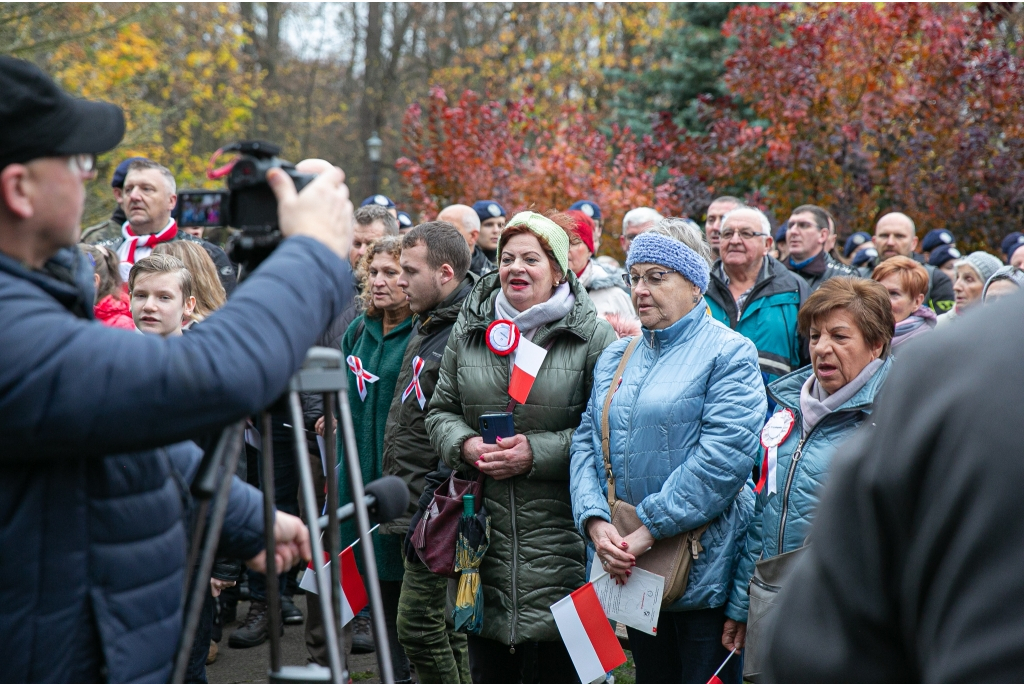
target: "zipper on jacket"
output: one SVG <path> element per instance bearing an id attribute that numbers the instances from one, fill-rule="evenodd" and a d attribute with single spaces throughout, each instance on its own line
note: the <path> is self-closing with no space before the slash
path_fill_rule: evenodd
<path id="1" fill-rule="evenodd" d="M 801 458 L 804 445 L 814 432 L 832 416 L 839 416 L 861 410 L 870 405 L 861 405 L 822 418 L 811 430 L 807 435 L 801 438 L 794 453 L 784 488 L 780 510 L 780 526 L 776 554 L 781 554 L 784 546 L 784 536 L 788 515 L 788 508 L 791 488 L 799 462 Z M 796 421 L 802 421 L 801 417 Z"/>
<path id="2" fill-rule="evenodd" d="M 813 429 L 808 435 L 802 438 L 798 444 L 793 456 L 783 493 L 781 507 L 779 539 L 777 545 L 776 554 L 780 554 L 784 543 L 784 534 L 787 520 L 790 491 L 799 462 L 802 456 L 802 450 L 806 441 L 813 433 Z"/>
<path id="3" fill-rule="evenodd" d="M 516 629 L 518 622 L 518 593 L 517 589 L 518 561 L 518 534 L 517 534 L 514 477 L 509 482 L 510 506 L 512 537 L 512 619 L 510 630 L 510 654 L 515 654 L 516 633 Z"/>
<path id="4" fill-rule="evenodd" d="M 624 471 L 623 478 L 624 482 L 623 487 L 625 491 L 627 501 L 631 501 L 632 497 L 629 486 L 628 458 L 629 450 L 629 437 L 632 433 L 632 421 L 639 398 L 640 391 L 656 365 L 660 355 L 660 345 L 652 333 L 651 342 L 651 348 L 654 355 L 654 359 L 642 382 L 638 387 L 638 391 L 634 397 L 630 409 L 626 435 L 627 441 L 626 448 L 624 453 L 623 464 Z"/>

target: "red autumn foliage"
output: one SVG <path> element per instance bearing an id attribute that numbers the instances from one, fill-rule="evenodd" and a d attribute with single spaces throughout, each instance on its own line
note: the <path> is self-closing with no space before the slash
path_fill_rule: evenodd
<path id="1" fill-rule="evenodd" d="M 642 159 L 641 148 L 629 130 L 613 126 L 608 137 L 598 131 L 596 118 L 567 105 L 561 109 L 559 118 L 537 116 L 532 97 L 502 103 L 486 101 L 472 91 L 465 91 L 457 103 L 451 104 L 444 90 L 434 87 L 424 110 L 418 103 L 407 110 L 404 122 L 405 155 L 395 165 L 407 184 L 415 211 L 430 219 L 443 207 L 455 203 L 471 204 L 480 199 L 498 199 L 510 213 L 526 209 L 541 211 L 564 209 L 577 200 L 592 199 L 600 205 L 608 230 L 602 240 L 606 252 L 618 249 L 613 236 L 625 212 L 634 207 L 651 204 L 655 196 L 650 168 Z"/>
<path id="2" fill-rule="evenodd" d="M 872 229 L 880 214 L 899 209 L 914 218 L 920 232 L 946 226 L 970 245 L 995 247 L 1002 235 L 1024 226 L 1024 62 L 1018 48 L 1000 32 L 1009 30 L 977 6 L 941 4 L 740 5 L 732 11 L 722 31 L 738 39 L 738 48 L 728 60 L 725 78 L 732 98 L 700 102 L 705 131 L 693 133 L 677 126 L 667 112 L 656 116 L 652 133 L 637 141 L 628 129 L 611 128 L 608 136 L 599 133 L 600 117 L 563 107 L 560 118 L 538 119 L 530 97 L 504 103 L 484 102 L 468 90 L 454 107 L 440 90 L 433 90 L 426 112 L 411 107 L 405 120 L 407 153 L 398 163 L 418 209 L 430 214 L 443 204 L 494 197 L 514 208 L 563 208 L 576 199 L 593 198 L 605 212 L 607 252 L 625 210 L 650 204 L 664 213 L 700 218 L 714 194 L 740 194 L 784 220 L 795 206 L 813 201 L 832 210 L 842 234 Z"/>

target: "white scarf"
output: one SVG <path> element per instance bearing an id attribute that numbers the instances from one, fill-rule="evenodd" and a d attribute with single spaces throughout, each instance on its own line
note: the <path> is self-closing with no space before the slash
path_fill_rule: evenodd
<path id="1" fill-rule="evenodd" d="M 150 255 L 154 246 L 160 243 L 171 241 L 177 236 L 177 222 L 172 218 L 162 230 L 156 233 L 147 235 L 140 235 L 134 232 L 127 220 L 122 227 L 122 234 L 125 239 L 118 248 L 117 252 L 120 262 L 120 269 L 122 281 L 127 282 L 131 267 L 135 262 Z"/>
<path id="2" fill-rule="evenodd" d="M 535 305 L 522 312 L 516 309 L 505 296 L 504 292 L 499 289 L 495 302 L 495 314 L 496 318 L 511 320 L 519 329 L 523 336 L 532 341 L 533 337 L 539 328 L 546 324 L 562 319 L 573 309 L 575 298 L 568 283 L 564 282 L 556 288 L 549 299 Z"/>

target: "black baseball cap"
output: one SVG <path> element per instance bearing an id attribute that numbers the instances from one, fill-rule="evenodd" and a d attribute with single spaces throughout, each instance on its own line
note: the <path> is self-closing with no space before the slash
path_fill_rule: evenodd
<path id="1" fill-rule="evenodd" d="M 0 170 L 11 163 L 22 163 L 44 157 L 56 157 L 87 153 L 98 154 L 112 149 L 118 145 L 124 135 L 125 127 L 124 115 L 119 107 L 114 104 L 71 97 L 39 68 L 30 62 L 5 56 L 0 56 L 0 136 Z"/>

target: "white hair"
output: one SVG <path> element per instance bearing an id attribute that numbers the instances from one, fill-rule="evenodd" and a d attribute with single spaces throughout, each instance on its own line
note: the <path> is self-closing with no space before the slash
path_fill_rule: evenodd
<path id="1" fill-rule="evenodd" d="M 665 217 L 651 207 L 639 207 L 631 210 L 624 215 L 622 222 L 622 229 L 624 234 L 630 226 L 659 222 Z"/>
<path id="2" fill-rule="evenodd" d="M 753 212 L 758 216 L 761 227 L 761 231 L 767 237 L 771 237 L 771 225 L 766 215 L 760 210 L 754 207 L 747 206 L 743 206 L 732 210 L 725 214 L 721 222 L 721 230 L 724 231 L 726 225 L 731 217 L 741 212 Z"/>
<path id="3" fill-rule="evenodd" d="M 681 242 L 692 249 L 710 265 L 714 264 L 711 258 L 711 248 L 704 238 L 703 233 L 698 225 L 688 218 L 668 217 L 658 222 L 648 233 L 665 236 Z"/>

